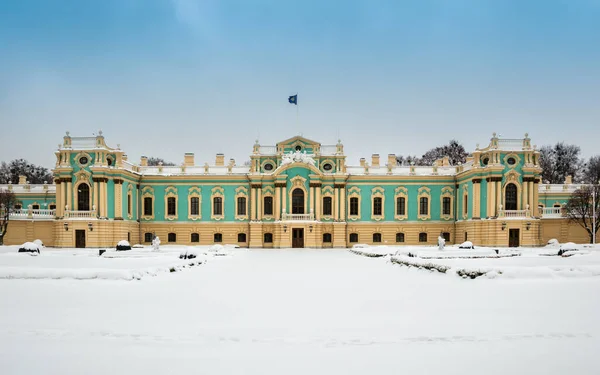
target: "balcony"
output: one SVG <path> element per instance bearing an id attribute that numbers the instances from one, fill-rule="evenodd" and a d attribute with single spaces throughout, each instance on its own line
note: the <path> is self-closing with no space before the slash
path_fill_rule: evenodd
<path id="1" fill-rule="evenodd" d="M 530 210 L 505 210 L 501 209 L 498 216 L 499 218 L 510 219 L 523 219 L 530 218 L 531 216 Z"/>
<path id="2" fill-rule="evenodd" d="M 84 211 L 69 210 L 65 210 L 64 217 L 66 219 L 93 219 L 97 218 L 96 210 Z"/>
<path id="3" fill-rule="evenodd" d="M 29 209 L 16 209 L 10 212 L 10 220 L 51 220 L 55 219 L 55 210 L 51 209 L 33 209 L 27 208 Z"/>
<path id="4" fill-rule="evenodd" d="M 281 221 L 314 221 L 314 215 L 313 213 L 303 214 L 294 214 L 284 213 L 283 212 Z"/>
<path id="5" fill-rule="evenodd" d="M 564 217 L 563 213 L 562 212 L 562 207 L 540 207 L 539 209 L 539 213 L 542 218 L 560 218 Z"/>

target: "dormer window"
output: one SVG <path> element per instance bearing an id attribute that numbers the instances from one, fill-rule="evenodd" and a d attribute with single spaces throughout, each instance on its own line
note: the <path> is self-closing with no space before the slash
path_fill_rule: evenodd
<path id="1" fill-rule="evenodd" d="M 331 171 L 333 168 L 332 164 L 328 163 L 323 165 L 323 170 L 327 171 Z"/>
<path id="2" fill-rule="evenodd" d="M 79 158 L 79 163 L 82 165 L 86 165 L 88 162 L 88 158 L 84 156 L 83 156 Z"/>
<path id="3" fill-rule="evenodd" d="M 488 165 L 489 161 L 489 157 L 488 159 L 487 157 L 483 159 L 482 162 L 483 165 Z"/>
<path id="4" fill-rule="evenodd" d="M 301 151 L 302 150 L 302 146 L 298 145 L 296 146 L 295 147 L 296 152 L 297 151 Z"/>
<path id="5" fill-rule="evenodd" d="M 107 158 L 107 162 L 108 166 L 112 166 L 113 165 L 113 161 L 112 158 Z"/>
<path id="6" fill-rule="evenodd" d="M 267 171 L 272 171 L 274 167 L 273 165 L 274 164 L 268 163 L 264 165 L 264 170 Z"/>
<path id="7" fill-rule="evenodd" d="M 514 165 L 516 163 L 516 159 L 512 157 L 511 157 L 507 159 L 507 163 L 510 165 Z"/>

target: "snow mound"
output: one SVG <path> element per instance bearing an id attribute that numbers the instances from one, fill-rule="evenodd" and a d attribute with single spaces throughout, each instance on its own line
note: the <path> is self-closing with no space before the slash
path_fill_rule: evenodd
<path id="1" fill-rule="evenodd" d="M 369 257 L 381 257 L 394 254 L 397 251 L 384 245 L 380 246 L 372 246 L 361 244 L 357 244 L 360 246 L 354 245 L 349 251 L 356 254 Z"/>
<path id="2" fill-rule="evenodd" d="M 372 246 L 365 244 L 356 244 L 351 248 L 356 249 L 360 249 L 369 248 Z"/>
<path id="3" fill-rule="evenodd" d="M 198 257 L 199 257 L 200 254 L 198 250 L 197 249 L 193 249 L 189 248 L 180 253 L 180 259 L 194 259 Z"/>
<path id="4" fill-rule="evenodd" d="M 547 242 L 546 247 L 551 248 L 559 248 L 560 246 L 560 244 L 558 240 L 553 238 L 554 239 L 551 239 Z"/>
<path id="5" fill-rule="evenodd" d="M 43 248 L 44 246 L 43 242 L 39 239 L 37 239 L 32 242 L 37 245 L 39 248 Z"/>
<path id="6" fill-rule="evenodd" d="M 140 244 L 135 244 L 131 247 L 134 248 L 144 248 L 144 245 Z"/>
<path id="7" fill-rule="evenodd" d="M 560 251 L 576 251 L 580 250 L 580 246 L 572 242 L 567 242 L 567 243 L 560 245 Z"/>
<path id="8" fill-rule="evenodd" d="M 474 246 L 472 242 L 470 241 L 466 241 L 459 245 L 460 250 L 461 249 L 474 249 Z"/>
<path id="9" fill-rule="evenodd" d="M 36 244 L 32 242 L 27 242 L 22 245 L 21 246 L 18 251 L 20 253 L 27 253 L 33 256 L 37 256 L 40 252 L 40 247 Z"/>
<path id="10" fill-rule="evenodd" d="M 131 250 L 131 246 L 129 242 L 125 240 L 120 240 L 115 248 L 119 251 L 127 250 Z"/>

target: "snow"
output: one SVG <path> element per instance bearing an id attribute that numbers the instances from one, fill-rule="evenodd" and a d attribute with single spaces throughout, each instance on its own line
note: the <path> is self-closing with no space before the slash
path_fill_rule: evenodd
<path id="1" fill-rule="evenodd" d="M 120 240 L 117 245 L 118 246 L 126 247 L 130 247 L 131 246 L 129 242 L 125 240 Z"/>
<path id="2" fill-rule="evenodd" d="M 44 246 L 43 242 L 39 239 L 37 239 L 32 242 L 39 247 L 37 248 L 40 249 L 44 247 Z"/>
<path id="3" fill-rule="evenodd" d="M 459 247 L 459 248 L 464 249 L 474 249 L 474 244 L 470 241 L 464 241 Z"/>
<path id="4" fill-rule="evenodd" d="M 25 242 L 24 244 L 19 247 L 29 251 L 39 251 L 40 249 L 39 247 L 36 243 L 32 242 Z"/>
<path id="5" fill-rule="evenodd" d="M 299 374 L 313 373 L 376 374 L 463 374 L 467 373 L 502 374 L 596 374 L 600 361 L 597 350 L 600 345 L 600 284 L 597 278 L 478 279 L 470 280 L 390 264 L 386 258 L 360 257 L 346 250 L 238 249 L 231 256 L 210 258 L 206 264 L 175 273 L 163 273 L 136 281 L 110 280 L 0 280 L 0 294 L 6 303 L 0 304 L 0 366 L 6 374 L 116 373 Z M 83 268 L 97 261 L 121 263 L 146 264 L 156 258 L 114 258 L 92 257 L 94 250 L 47 250 L 38 258 L 20 257 L 0 247 L 0 268 L 19 258 L 22 268 L 46 260 L 68 269 Z M 510 262 L 527 258 L 529 262 L 583 262 L 596 252 L 569 258 L 534 256 L 496 259 L 452 260 L 458 262 Z M 187 247 L 162 246 L 158 259 L 176 256 Z"/>

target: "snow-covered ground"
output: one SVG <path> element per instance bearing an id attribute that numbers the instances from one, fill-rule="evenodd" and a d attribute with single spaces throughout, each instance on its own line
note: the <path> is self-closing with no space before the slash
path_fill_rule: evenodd
<path id="1" fill-rule="evenodd" d="M 7 374 L 119 374 L 123 373 L 266 374 L 429 374 L 433 373 L 454 374 L 597 374 L 600 367 L 600 283 L 598 277 L 538 279 L 463 279 L 389 264 L 389 257 L 373 258 L 358 256 L 346 250 L 253 250 L 237 249 L 228 256 L 208 256 L 205 264 L 175 273 L 167 273 L 132 281 L 116 280 L 24 280 L 0 279 L 0 369 Z M 18 256 L 24 268 L 36 262 L 68 257 L 43 250 L 40 256 L 0 255 L 0 268 Z M 144 257 L 123 259 L 104 259 L 105 262 L 126 260 L 133 267 L 151 260 Z M 82 252 L 73 250 L 69 257 L 87 262 L 94 262 Z"/>

